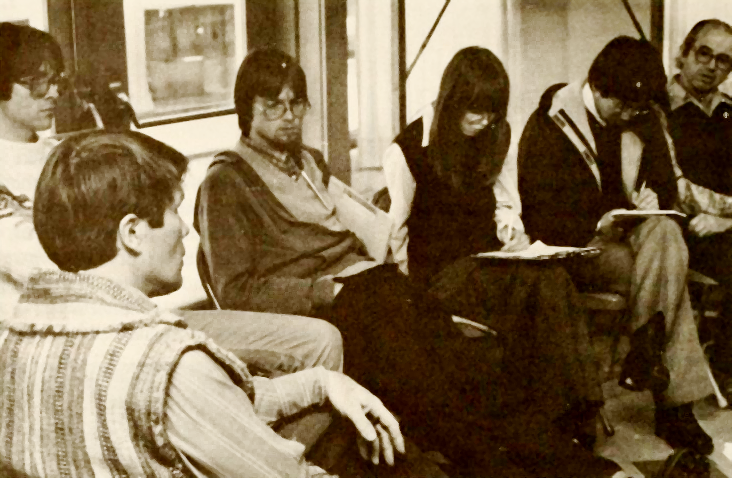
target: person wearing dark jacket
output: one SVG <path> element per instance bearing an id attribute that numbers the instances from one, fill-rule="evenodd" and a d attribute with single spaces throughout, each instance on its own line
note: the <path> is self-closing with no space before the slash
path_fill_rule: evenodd
<path id="1" fill-rule="evenodd" d="M 556 246 L 598 246 L 603 252 L 590 263 L 574 265 L 571 272 L 579 287 L 607 289 L 625 293 L 629 300 L 631 350 L 623 364 L 620 385 L 635 391 L 650 389 L 656 401 L 656 434 L 675 447 L 690 447 L 704 455 L 713 452 L 713 441 L 699 426 L 692 412 L 691 403 L 713 392 L 693 317 L 686 285 L 688 253 L 679 225 L 667 217 L 653 217 L 637 222 L 619 222 L 612 214 L 619 209 L 655 210 L 673 208 L 677 192 L 664 116 L 668 103 L 665 91 L 665 75 L 658 53 L 648 43 L 627 37 L 618 37 L 610 42 L 593 61 L 587 80 L 548 88 L 525 128 L 519 146 L 518 166 L 524 225 L 530 237 Z"/>

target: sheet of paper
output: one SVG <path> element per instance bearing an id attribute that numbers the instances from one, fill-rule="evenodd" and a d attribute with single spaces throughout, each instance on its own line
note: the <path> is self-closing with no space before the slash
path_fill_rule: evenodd
<path id="1" fill-rule="evenodd" d="M 328 190 L 335 203 L 336 213 L 338 219 L 347 229 L 351 231 L 363 242 L 371 257 L 378 263 L 383 263 L 386 259 L 391 231 L 391 220 L 387 213 L 372 205 L 346 184 L 332 176 L 329 182 Z"/>
<path id="2" fill-rule="evenodd" d="M 593 252 L 598 249 L 592 248 L 582 248 L 559 246 L 549 246 L 540 241 L 536 241 L 528 248 L 522 251 L 512 252 L 496 251 L 476 254 L 474 257 L 483 258 L 517 259 L 536 260 L 547 259 L 585 252 Z"/>

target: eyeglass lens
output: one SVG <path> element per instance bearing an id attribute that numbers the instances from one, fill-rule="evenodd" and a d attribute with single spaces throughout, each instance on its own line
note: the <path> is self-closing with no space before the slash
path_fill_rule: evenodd
<path id="1" fill-rule="evenodd" d="M 709 64 L 714 58 L 716 67 L 725 70 L 730 70 L 732 67 L 732 58 L 725 54 L 719 54 L 715 56 L 713 51 L 709 48 L 705 46 L 700 46 L 696 51 L 696 60 L 703 64 Z"/>
<path id="2" fill-rule="evenodd" d="M 274 102 L 265 104 L 264 111 L 268 120 L 276 120 L 282 118 L 286 113 L 288 109 L 291 111 L 294 117 L 299 118 L 303 117 L 310 107 L 308 100 L 296 100 L 290 103 Z"/>
<path id="3" fill-rule="evenodd" d="M 66 81 L 63 75 L 51 75 L 53 76 L 37 77 L 30 77 L 22 79 L 19 84 L 26 86 L 30 91 L 32 96 L 36 98 L 44 98 L 48 93 L 53 85 L 57 86 L 58 94 L 60 95 L 64 93 Z"/>

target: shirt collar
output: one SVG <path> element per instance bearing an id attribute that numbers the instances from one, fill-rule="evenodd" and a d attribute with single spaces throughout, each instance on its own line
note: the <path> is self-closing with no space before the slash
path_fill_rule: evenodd
<path id="1" fill-rule="evenodd" d="M 690 102 L 694 104 L 709 116 L 711 116 L 713 112 L 720 103 L 724 102 L 732 105 L 732 100 L 726 95 L 717 89 L 710 93 L 708 98 L 705 102 L 708 106 L 701 102 L 687 91 L 681 84 L 679 80 L 679 73 L 671 78 L 667 86 L 671 108 L 672 111 Z"/>
<path id="2" fill-rule="evenodd" d="M 606 122 L 600 116 L 597 110 L 591 88 L 586 81 L 582 89 L 582 96 L 584 104 L 586 108 L 592 115 L 601 126 L 606 127 Z"/>
<path id="3" fill-rule="evenodd" d="M 301 169 L 291 155 L 287 153 L 263 148 L 253 143 L 249 138 L 242 136 L 240 140 L 240 143 L 258 153 L 278 169 L 290 177 L 296 177 L 300 174 Z"/>

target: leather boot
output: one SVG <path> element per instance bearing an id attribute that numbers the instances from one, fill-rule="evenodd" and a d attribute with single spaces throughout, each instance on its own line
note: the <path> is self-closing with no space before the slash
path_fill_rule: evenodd
<path id="1" fill-rule="evenodd" d="M 655 414 L 656 421 L 655 434 L 665 440 L 673 449 L 688 448 L 702 455 L 708 455 L 712 453 L 714 449 L 713 439 L 701 428 L 693 413 L 692 404 L 688 403 L 677 407 L 669 408 L 660 408 L 657 406 Z"/>
<path id="2" fill-rule="evenodd" d="M 624 361 L 619 381 L 619 386 L 635 392 L 647 390 L 651 390 L 654 394 L 659 394 L 666 390 L 670 381 L 670 374 L 663 362 L 663 353 L 666 341 L 666 327 L 664 314 L 659 311 L 645 324 L 634 332 L 631 338 L 631 349 Z"/>
<path id="3" fill-rule="evenodd" d="M 600 409 L 603 405 L 603 401 L 592 401 L 582 400 L 568 407 L 568 411 L 555 420 L 555 424 L 568 436 L 578 444 L 591 451 L 594 449 L 596 438 L 595 434 L 596 422 Z"/>

